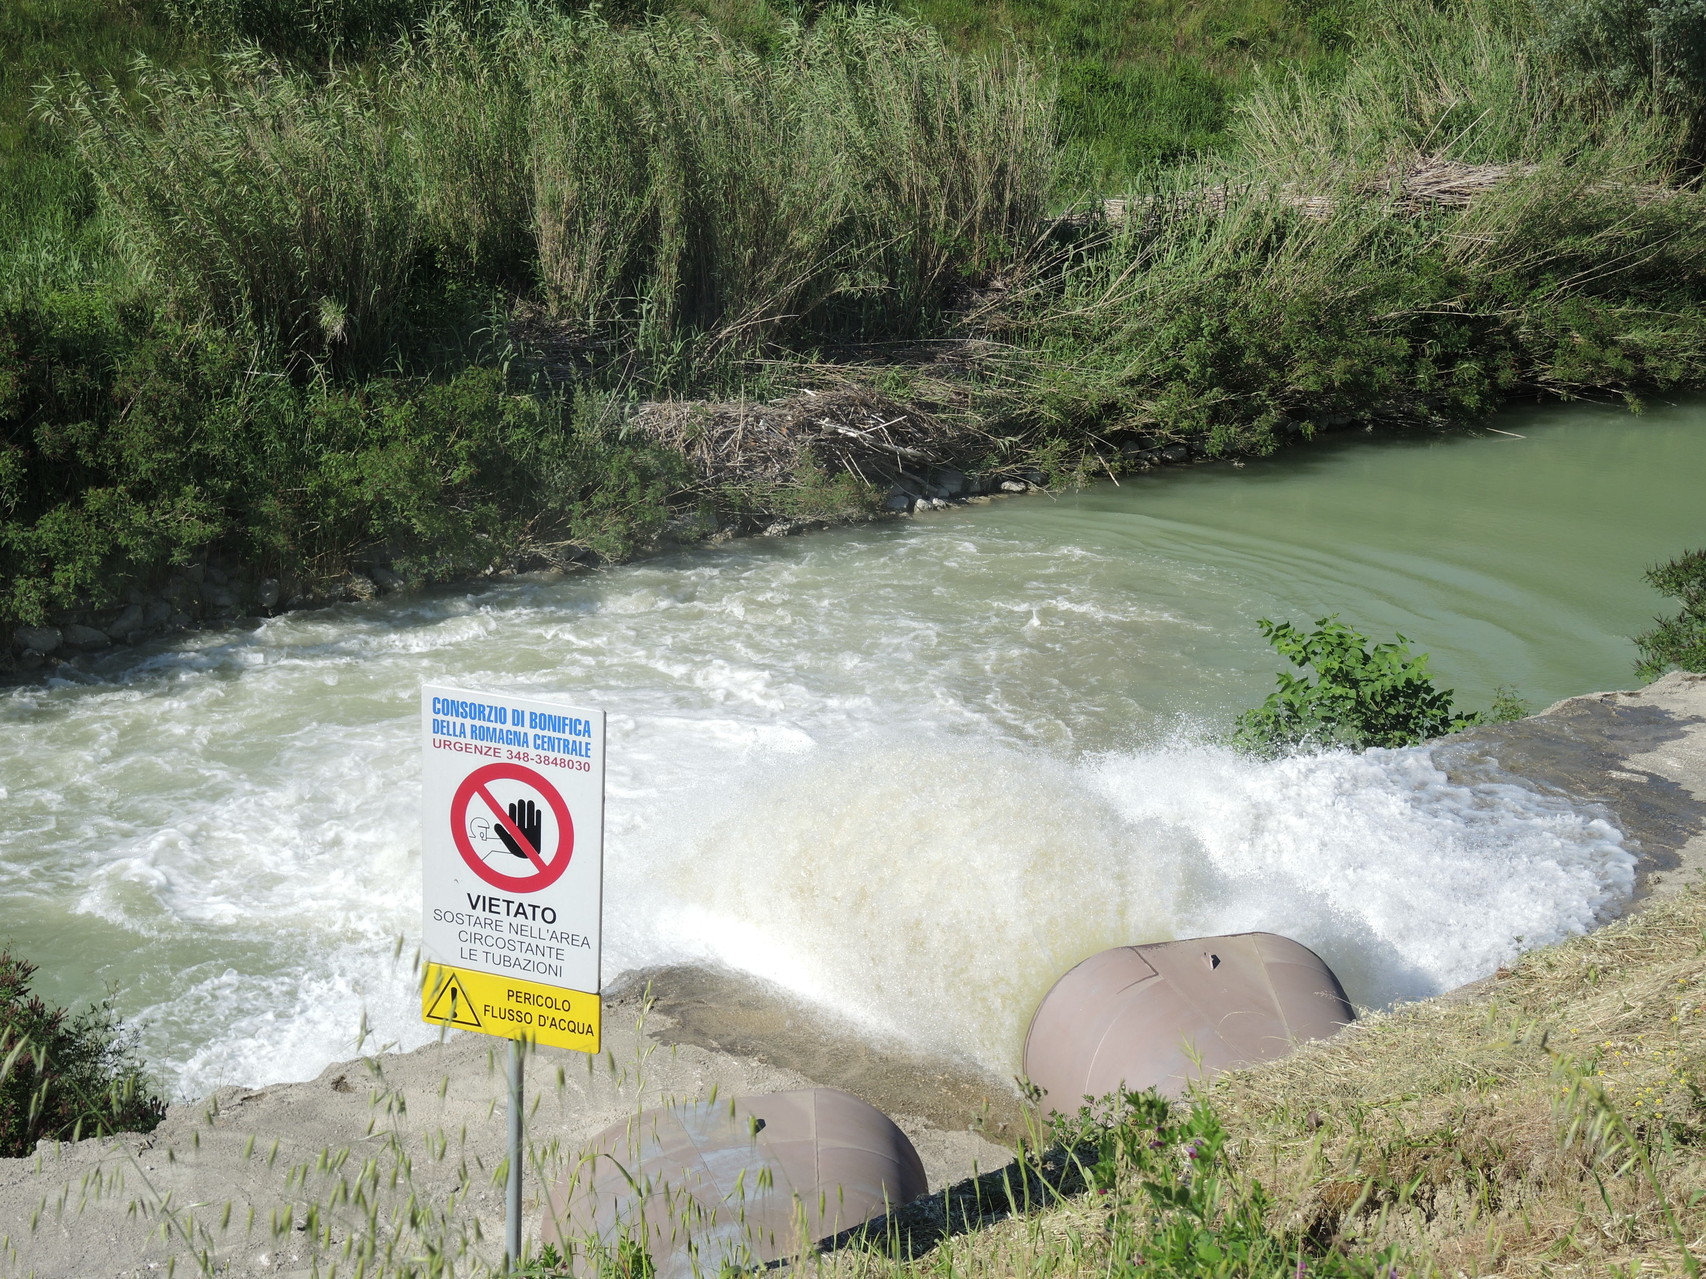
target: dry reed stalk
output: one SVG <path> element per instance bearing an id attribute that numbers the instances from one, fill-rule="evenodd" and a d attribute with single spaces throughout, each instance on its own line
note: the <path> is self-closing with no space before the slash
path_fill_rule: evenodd
<path id="1" fill-rule="evenodd" d="M 1472 164 L 1436 155 L 1420 155 L 1403 164 L 1394 164 L 1373 178 L 1349 185 L 1348 194 L 1332 194 L 1291 182 L 1276 185 L 1263 182 L 1240 185 L 1218 183 L 1180 192 L 1103 200 L 1099 217 L 1112 225 L 1124 224 L 1139 210 L 1147 217 L 1178 212 L 1222 215 L 1237 201 L 1254 197 L 1272 197 L 1312 218 L 1327 219 L 1352 199 L 1364 207 L 1391 216 L 1412 217 L 1440 209 L 1463 209 L 1509 182 L 1534 176 L 1540 167 L 1533 164 Z M 1642 204 L 1668 199 L 1681 189 L 1656 183 L 1622 184 L 1599 182 L 1588 189 L 1619 194 Z M 1066 221 L 1081 225 L 1095 215 L 1070 215 Z"/>
<path id="2" fill-rule="evenodd" d="M 939 416 L 914 405 L 903 405 L 867 387 L 846 383 L 798 393 L 769 403 L 659 401 L 640 406 L 629 425 L 686 456 L 699 476 L 713 485 L 783 482 L 811 460 L 878 486 L 915 475 L 986 449 L 993 439 L 963 416 Z"/>

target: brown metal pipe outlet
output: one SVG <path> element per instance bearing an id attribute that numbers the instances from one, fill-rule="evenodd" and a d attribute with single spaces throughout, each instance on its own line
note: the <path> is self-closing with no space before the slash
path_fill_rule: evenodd
<path id="1" fill-rule="evenodd" d="M 592 1138 L 569 1173 L 554 1187 L 546 1207 L 542 1238 L 572 1257 L 577 1275 L 596 1272 L 588 1246 L 614 1253 L 627 1241 L 646 1249 L 659 1279 L 690 1279 L 728 1267 L 749 1268 L 798 1255 L 816 1242 L 863 1223 L 928 1192 L 923 1164 L 907 1136 L 882 1112 L 843 1091 L 822 1088 L 668 1107 L 613 1125 Z"/>
<path id="2" fill-rule="evenodd" d="M 1028 1030 L 1022 1059 L 1026 1076 L 1042 1091 L 1044 1109 L 1072 1113 L 1088 1098 L 1102 1098 L 1121 1086 L 1133 1092 L 1153 1087 L 1167 1097 L 1180 1097 L 1192 1080 L 1287 1054 L 1300 1042 L 1329 1037 L 1354 1019 L 1354 1011 L 1332 970 L 1306 946 L 1275 934 L 1258 932 L 1115 948 L 1090 957 L 1064 975 L 1041 1001 Z"/>

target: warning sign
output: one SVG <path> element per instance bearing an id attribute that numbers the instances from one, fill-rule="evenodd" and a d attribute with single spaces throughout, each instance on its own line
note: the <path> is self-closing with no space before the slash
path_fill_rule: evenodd
<path id="1" fill-rule="evenodd" d="M 479 767 L 461 782 L 452 804 L 452 836 L 469 867 L 488 884 L 517 893 L 534 893 L 555 883 L 571 861 L 574 838 L 573 821 L 566 804 L 553 785 L 534 770 L 522 765 L 499 763 Z"/>
<path id="2" fill-rule="evenodd" d="M 537 699 L 426 686 L 423 690 L 423 956 L 428 966 L 421 1013 L 426 1021 L 468 1030 L 597 1051 L 601 902 L 604 759 L 604 715 Z"/>
<path id="3" fill-rule="evenodd" d="M 429 964 L 423 990 L 423 1020 L 511 1038 L 527 1038 L 540 1043 L 591 1053 L 600 1051 L 601 1000 L 598 995 L 569 991 L 534 982 Z"/>
<path id="4" fill-rule="evenodd" d="M 474 1011 L 465 986 L 452 969 L 438 968 L 438 974 L 447 975 L 442 984 L 433 991 L 431 977 L 423 989 L 423 1019 L 474 1030 L 483 1029 L 482 1024 Z"/>

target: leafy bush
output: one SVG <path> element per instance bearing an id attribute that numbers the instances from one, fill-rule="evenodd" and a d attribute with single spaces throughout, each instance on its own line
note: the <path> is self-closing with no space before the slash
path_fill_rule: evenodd
<path id="1" fill-rule="evenodd" d="M 444 0 L 154 0 L 164 15 L 177 26 L 223 42 L 251 42 L 276 55 L 300 61 L 326 62 L 336 58 L 357 59 L 407 33 L 447 6 Z"/>
<path id="2" fill-rule="evenodd" d="M 1542 52 L 1610 100 L 1651 100 L 1687 121 L 1698 139 L 1706 110 L 1706 0 L 1566 0 L 1550 10 L 1547 30 L 1539 45 Z"/>
<path id="3" fill-rule="evenodd" d="M 0 950 L 0 1158 L 31 1155 L 38 1139 L 71 1140 L 117 1132 L 153 1130 L 164 1117 L 165 1103 L 151 1089 L 144 1070 L 136 1058 L 134 1037 L 125 1031 L 107 1003 L 97 1004 L 77 1016 L 50 1006 L 29 990 L 36 966 Z"/>
<path id="4" fill-rule="evenodd" d="M 1406 746 L 1494 719 L 1515 718 L 1523 712 L 1520 702 L 1504 693 L 1491 713 L 1454 712 L 1451 691 L 1437 689 L 1428 674 L 1428 655 L 1412 653 L 1402 634 L 1393 642 L 1371 643 L 1369 638 L 1331 617 L 1318 620 L 1316 630 L 1307 634 L 1290 623 L 1262 620 L 1259 625 L 1272 647 L 1301 669 L 1314 672 L 1315 680 L 1281 671 L 1277 678 L 1279 687 L 1261 706 L 1241 714 L 1233 741 L 1242 749 L 1267 756 L 1294 749 L 1345 746 L 1356 748 Z"/>
<path id="5" fill-rule="evenodd" d="M 378 554 L 418 578 L 472 575 L 516 555 L 563 562 L 586 552 L 617 559 L 652 541 L 668 517 L 668 499 L 685 485 L 684 460 L 578 411 L 575 400 L 514 391 L 497 369 L 472 367 L 443 382 L 398 377 L 374 378 L 355 390 L 322 380 L 301 388 L 284 378 L 256 373 L 266 353 L 224 338 L 158 325 L 136 332 L 74 306 L 0 316 L 0 612 L 31 622 L 82 599 L 102 604 L 123 587 L 218 548 L 310 588 L 343 572 L 358 555 Z"/>
<path id="6" fill-rule="evenodd" d="M 1640 654 L 1635 670 L 1642 679 L 1651 680 L 1673 668 L 1693 672 L 1706 672 L 1706 550 L 1696 550 L 1682 555 L 1645 573 L 1646 580 L 1663 594 L 1681 601 L 1681 609 L 1670 617 L 1658 619 L 1656 627 L 1634 639 Z"/>

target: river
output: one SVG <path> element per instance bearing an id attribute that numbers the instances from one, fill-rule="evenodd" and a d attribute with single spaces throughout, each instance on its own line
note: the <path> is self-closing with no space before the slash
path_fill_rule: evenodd
<path id="1" fill-rule="evenodd" d="M 1011 1073 L 1030 1008 L 1065 967 L 1106 945 L 1212 932 L 1272 928 L 1317 948 L 1367 1006 L 1428 994 L 1482 974 L 1523 948 L 1591 926 L 1628 894 L 1632 857 L 1604 821 L 1514 788 L 1454 786 L 1421 749 L 1252 763 L 1214 744 L 1235 713 L 1264 696 L 1276 668 L 1255 621 L 1336 614 L 1377 635 L 1403 631 L 1470 706 L 1509 683 L 1534 703 L 1632 682 L 1630 636 L 1664 606 L 1640 570 L 1705 539 L 1706 407 L 1655 408 L 1642 416 L 1581 405 L 1508 412 L 1483 432 L 1333 437 L 1265 460 L 1164 471 L 1057 497 L 1034 496 L 886 524 L 683 551 L 608 572 L 344 606 L 104 656 L 0 696 L 0 939 L 40 965 L 40 993 L 65 1003 L 111 991 L 175 1093 L 302 1078 L 366 1045 L 425 1043 L 407 973 L 419 926 L 417 694 L 423 680 L 561 694 L 611 714 L 605 974 L 674 960 L 722 963 L 775 979 L 888 1037 Z"/>

